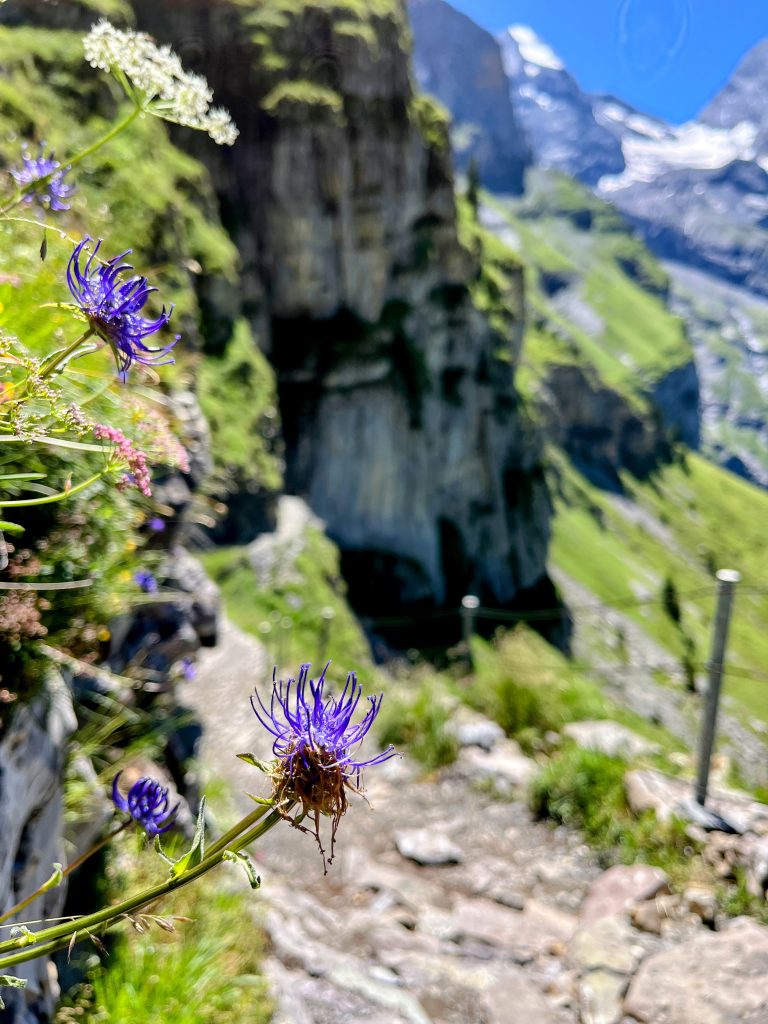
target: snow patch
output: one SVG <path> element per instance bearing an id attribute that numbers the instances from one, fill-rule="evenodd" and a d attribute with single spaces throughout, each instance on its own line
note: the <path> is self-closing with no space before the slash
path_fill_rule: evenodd
<path id="1" fill-rule="evenodd" d="M 752 161 L 756 156 L 757 126 L 749 122 L 742 122 L 731 129 L 713 128 L 699 122 L 691 122 L 676 128 L 670 128 L 665 132 L 627 135 L 622 142 L 627 169 L 620 175 L 603 177 L 599 183 L 599 190 L 604 193 L 616 192 L 637 182 L 650 182 L 661 174 L 673 170 L 718 170 L 737 160 Z"/>
<path id="2" fill-rule="evenodd" d="M 513 25 L 506 30 L 508 35 L 512 38 L 517 45 L 523 59 L 526 63 L 533 64 L 539 67 L 557 71 L 565 70 L 565 65 L 550 47 L 540 39 L 530 27 L 522 25 Z"/>

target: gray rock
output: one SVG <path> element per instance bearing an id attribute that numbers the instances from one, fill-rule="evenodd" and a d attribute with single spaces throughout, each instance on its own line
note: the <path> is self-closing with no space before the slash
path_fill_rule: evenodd
<path id="1" fill-rule="evenodd" d="M 476 160 L 484 187 L 505 193 L 522 192 L 524 170 L 531 160 L 528 143 L 513 106 L 499 46 L 493 36 L 443 0 L 409 0 L 409 12 L 414 41 L 414 70 L 420 87 L 426 92 L 437 97 L 452 113 L 454 150 L 459 167 L 465 168 L 471 159 Z"/>
<path id="2" fill-rule="evenodd" d="M 455 906 L 451 922 L 451 937 L 462 946 L 472 941 L 502 950 L 519 963 L 525 963 L 543 954 L 551 954 L 563 950 L 574 932 L 576 925 L 575 917 L 532 900 L 527 901 L 523 912 L 517 912 L 483 898 L 471 899 L 460 899 Z"/>
<path id="3" fill-rule="evenodd" d="M 622 1017 L 622 998 L 627 986 L 627 978 L 605 970 L 600 969 L 589 972 L 579 983 L 579 996 L 580 1018 L 582 1024 L 618 1024 Z"/>
<path id="4" fill-rule="evenodd" d="M 625 1012 L 643 1024 L 754 1024 L 768 1020 L 768 929 L 748 919 L 738 919 L 727 930 L 718 933 L 706 932 L 676 947 L 656 954 L 645 961 L 631 983 L 625 1002 Z"/>
<path id="5" fill-rule="evenodd" d="M 404 830 L 396 833 L 395 840 L 398 850 L 402 856 L 422 866 L 447 866 L 461 863 L 464 858 L 461 849 L 452 842 L 447 835 L 433 829 L 422 829 Z"/>
<path id="6" fill-rule="evenodd" d="M 602 874 L 593 884 L 580 909 L 580 916 L 583 921 L 592 922 L 604 917 L 620 914 L 631 908 L 633 904 L 651 899 L 668 886 L 668 877 L 662 870 L 651 866 L 638 864 L 639 865 L 615 865 Z"/>
<path id="7" fill-rule="evenodd" d="M 740 832 L 761 831 L 768 826 L 768 806 L 751 799 L 742 793 L 722 787 L 713 788 L 705 810 L 693 801 L 693 786 L 691 782 L 653 770 L 631 770 L 624 779 L 628 802 L 634 813 L 639 814 L 652 809 L 660 821 L 668 821 L 675 816 L 683 820 L 692 820 L 703 827 Z"/>
<path id="8" fill-rule="evenodd" d="M 574 741 L 579 747 L 597 751 L 613 757 L 622 756 L 628 759 L 658 751 L 658 746 L 619 723 L 609 720 L 597 720 L 567 723 L 563 730 L 564 734 Z"/>
<path id="9" fill-rule="evenodd" d="M 463 750 L 456 767 L 468 777 L 477 780 L 489 780 L 503 793 L 511 795 L 516 790 L 525 788 L 537 773 L 539 769 L 535 761 L 525 756 L 517 743 L 511 740 L 505 740 L 496 744 L 490 752 L 474 748 Z"/>
<path id="10" fill-rule="evenodd" d="M 591 924 L 579 928 L 569 945 L 568 954 L 571 960 L 586 970 L 604 969 L 620 975 L 628 975 L 633 973 L 643 952 L 638 945 L 638 935 L 623 917 L 613 916 L 602 918 Z"/>
<path id="11" fill-rule="evenodd" d="M 47 671 L 40 695 L 30 704 L 17 707 L 9 726 L 0 739 L 0 889 L 0 914 L 34 891 L 51 876 L 53 863 L 66 863 L 62 842 L 62 780 L 68 739 L 77 726 L 70 693 L 60 674 L 52 669 Z M 26 990 L 2 990 L 9 1018 L 16 1024 L 36 1024 L 42 1014 L 52 1013 L 57 994 L 56 971 L 46 958 L 22 964 L 8 972 L 29 981 Z M 66 885 L 48 891 L 35 903 L 33 917 L 53 917 L 61 912 L 66 892 Z"/>
<path id="12" fill-rule="evenodd" d="M 454 725 L 454 729 L 457 740 L 461 747 L 478 747 L 486 751 L 491 751 L 495 745 L 505 738 L 504 730 L 495 722 L 483 716 L 479 715 L 462 713 L 460 718 Z"/>

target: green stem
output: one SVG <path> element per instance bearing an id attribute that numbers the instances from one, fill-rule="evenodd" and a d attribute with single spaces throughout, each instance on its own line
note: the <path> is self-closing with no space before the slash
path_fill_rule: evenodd
<path id="1" fill-rule="evenodd" d="M 73 934 L 82 931 L 86 933 L 99 930 L 117 918 L 133 913 L 197 879 L 219 864 L 224 858 L 226 848 L 221 848 L 213 854 L 208 854 L 201 863 L 176 878 L 172 877 L 135 895 L 115 905 L 55 927 L 41 930 L 35 934 L 35 943 L 7 956 L 0 957 L 0 973 L 6 968 L 47 954 L 65 946 Z M 282 813 L 273 810 L 267 817 L 244 835 L 236 845 L 240 848 L 241 844 L 253 842 L 284 818 Z M 17 938 L 0 943 L 0 952 L 18 949 Z M 240 831 L 253 816 L 250 815 L 239 823 Z"/>
<path id="2" fill-rule="evenodd" d="M 61 872 L 61 880 L 67 877 L 80 867 L 83 863 L 100 850 L 115 837 L 125 830 L 131 822 L 130 818 L 117 829 L 93 845 L 70 864 Z M 48 891 L 52 887 L 45 883 L 28 897 L 18 903 L 0 916 L 0 925 L 4 923 L 33 903 L 39 896 Z"/>
<path id="3" fill-rule="evenodd" d="M 71 168 L 94 153 L 94 152 L 111 141 L 119 134 L 130 126 L 137 117 L 142 113 L 142 109 L 137 105 L 123 120 L 119 122 L 103 136 L 73 158 L 67 161 L 66 166 Z"/>
<path id="4" fill-rule="evenodd" d="M 96 482 L 104 477 L 109 470 L 103 470 L 93 475 L 84 481 L 68 490 L 56 493 L 51 495 L 36 499 L 21 499 L 9 501 L 4 501 L 0 500 L 0 509 L 38 506 L 55 503 L 65 500 L 84 490 Z"/>
<path id="5" fill-rule="evenodd" d="M 39 377 L 43 379 L 49 376 L 66 360 L 86 341 L 95 333 L 94 327 L 89 327 L 77 340 L 43 364 L 39 372 Z"/>
<path id="6" fill-rule="evenodd" d="M 64 440 L 44 435 L 25 437 L 7 434 L 0 434 L 0 444 L 5 443 L 20 443 L 27 444 L 36 443 L 49 445 L 53 447 L 65 448 L 88 452 L 104 453 L 108 450 L 102 445 L 83 443 Z"/>

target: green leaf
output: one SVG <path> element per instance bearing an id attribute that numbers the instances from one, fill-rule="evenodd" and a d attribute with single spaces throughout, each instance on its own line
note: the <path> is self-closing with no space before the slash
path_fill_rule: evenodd
<path id="1" fill-rule="evenodd" d="M 46 474 L 42 473 L 15 473 L 11 474 L 4 474 L 0 475 L 0 482 L 19 481 L 26 481 L 41 480 L 46 478 Z"/>
<path id="2" fill-rule="evenodd" d="M 37 937 L 29 928 L 24 925 L 15 926 L 11 931 L 11 937 L 15 938 L 15 946 L 20 948 L 37 943 Z"/>
<path id="3" fill-rule="evenodd" d="M 167 863 L 171 865 L 175 863 L 173 859 L 165 853 L 162 847 L 159 834 L 154 839 L 154 849 L 161 857 Z"/>
<path id="4" fill-rule="evenodd" d="M 0 988 L 4 987 L 16 989 L 22 989 L 26 988 L 28 983 L 26 979 L 23 979 L 12 976 L 0 975 Z M 0 996 L 0 1009 L 5 1009 L 5 1004 Z"/>
<path id="5" fill-rule="evenodd" d="M 241 753 L 236 755 L 240 759 L 249 764 L 255 767 L 266 774 L 271 774 L 274 768 L 274 762 L 269 762 L 258 759 L 252 753 Z"/>
<path id="6" fill-rule="evenodd" d="M 239 864 L 244 869 L 250 885 L 253 890 L 259 889 L 261 885 L 261 879 L 256 873 L 254 866 L 250 858 L 245 852 L 241 851 L 236 852 L 227 850 L 223 855 L 223 859 L 230 862 Z"/>
<path id="7" fill-rule="evenodd" d="M 188 852 L 173 863 L 171 867 L 171 878 L 178 878 L 188 870 L 198 865 L 204 859 L 205 841 L 205 800 L 203 796 L 201 803 L 192 844 Z"/>
<path id="8" fill-rule="evenodd" d="M 47 881 L 40 887 L 41 891 L 48 891 L 59 886 L 63 879 L 63 866 L 57 862 L 52 865 L 53 869 L 53 872 Z"/>
<path id="9" fill-rule="evenodd" d="M 24 532 L 24 527 L 8 521 L 0 520 L 0 531 L 12 534 L 20 534 Z"/>
<path id="10" fill-rule="evenodd" d="M 255 803 L 261 806 L 270 807 L 274 806 L 274 799 L 267 799 L 255 796 L 249 793 L 245 794 Z"/>

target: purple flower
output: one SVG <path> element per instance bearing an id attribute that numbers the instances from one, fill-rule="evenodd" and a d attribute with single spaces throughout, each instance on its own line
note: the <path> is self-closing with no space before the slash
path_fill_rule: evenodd
<path id="1" fill-rule="evenodd" d="M 197 669 L 192 659 L 186 657 L 181 660 L 180 670 L 184 679 L 188 681 L 193 681 L 197 675 Z"/>
<path id="2" fill-rule="evenodd" d="M 126 798 L 120 793 L 118 785 L 122 772 L 118 772 L 113 781 L 112 792 L 112 800 L 119 811 L 129 814 L 146 832 L 151 837 L 161 834 L 169 830 L 174 823 L 179 807 L 178 802 L 174 807 L 169 809 L 168 790 L 155 780 L 148 777 L 142 777 L 132 785 Z"/>
<path id="3" fill-rule="evenodd" d="M 156 579 L 152 573 L 147 570 L 141 569 L 134 574 L 134 581 L 144 593 L 150 594 L 158 592 L 158 584 Z"/>
<path id="4" fill-rule="evenodd" d="M 115 356 L 121 378 L 125 380 L 132 362 L 148 365 L 163 365 L 174 361 L 168 355 L 178 338 L 166 345 L 155 348 L 146 347 L 144 340 L 167 325 L 173 310 L 173 305 L 167 312 L 164 306 L 158 318 L 148 319 L 139 314 L 150 294 L 158 289 L 149 286 L 146 277 L 136 276 L 121 281 L 122 273 L 133 270 L 132 265 L 120 262 L 133 251 L 129 250 L 105 262 L 98 261 L 97 255 L 102 241 L 98 241 L 82 267 L 81 262 L 82 253 L 93 240 L 86 236 L 75 248 L 68 263 L 67 274 L 68 287 L 94 332 L 110 345 Z"/>
<path id="5" fill-rule="evenodd" d="M 153 517 L 148 522 L 148 528 L 154 533 L 164 532 L 166 528 L 166 524 L 163 518 L 159 517 Z"/>
<path id="6" fill-rule="evenodd" d="M 309 769 L 315 766 L 319 769 L 341 769 L 346 779 L 353 777 L 358 781 L 362 768 L 381 763 L 395 755 L 394 746 L 367 760 L 359 760 L 357 751 L 379 712 L 384 695 L 368 697 L 369 707 L 361 721 L 354 725 L 350 724 L 362 696 L 362 688 L 354 672 L 349 673 L 343 690 L 338 699 L 324 693 L 328 662 L 317 681 L 309 679 L 310 664 L 301 665 L 298 681 L 291 678 L 285 683 L 276 680 L 276 668 L 273 672 L 273 686 L 269 709 L 265 706 L 258 692 L 251 699 L 251 705 L 261 724 L 274 736 L 273 751 L 277 757 L 287 762 L 289 774 L 298 762 Z"/>
<path id="7" fill-rule="evenodd" d="M 31 155 L 26 144 L 22 150 L 22 165 L 12 168 L 10 172 L 19 188 L 25 190 L 23 200 L 27 205 L 36 200 L 42 206 L 53 211 L 69 210 L 70 206 L 67 201 L 75 191 L 75 187 L 64 181 L 65 175 L 69 172 L 69 168 L 60 169 L 60 163 L 55 160 L 52 151 L 47 157 L 44 152 L 44 143 L 41 142 L 37 158 Z"/>
<path id="8" fill-rule="evenodd" d="M 359 748 L 380 710 L 383 695 L 367 697 L 368 708 L 356 725 L 352 721 L 361 699 L 362 689 L 354 673 L 349 673 L 344 688 L 337 699 L 325 692 L 327 664 L 316 682 L 309 678 L 310 664 L 303 664 L 297 680 L 277 681 L 275 668 L 269 708 L 265 704 L 257 691 L 250 701 L 258 720 L 273 737 L 273 752 L 280 761 L 273 774 L 276 803 L 278 807 L 300 803 L 304 814 L 314 821 L 314 834 L 326 861 L 319 833 L 320 815 L 331 817 L 331 861 L 337 826 L 347 809 L 346 788 L 360 791 L 361 769 L 386 761 L 397 753 L 392 746 L 373 757 L 364 760 L 360 758 Z"/>

